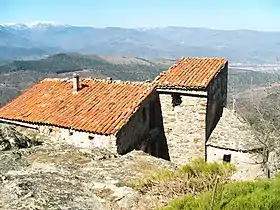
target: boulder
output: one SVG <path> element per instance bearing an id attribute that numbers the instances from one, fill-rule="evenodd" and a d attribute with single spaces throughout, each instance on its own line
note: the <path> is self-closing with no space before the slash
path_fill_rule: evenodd
<path id="1" fill-rule="evenodd" d="M 31 147 L 34 143 L 34 141 L 33 141 L 24 135 L 17 131 L 12 127 L 6 126 L 0 126 L 0 151 L 5 151 L 13 149 L 27 148 Z"/>

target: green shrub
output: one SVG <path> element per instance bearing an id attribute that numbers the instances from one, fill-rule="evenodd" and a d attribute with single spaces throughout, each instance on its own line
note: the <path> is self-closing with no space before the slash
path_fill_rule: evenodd
<path id="1" fill-rule="evenodd" d="M 230 210 L 234 209 L 239 210 L 247 209 L 254 210 L 260 209 L 265 210 L 275 210 L 280 209 L 280 177 L 278 176 L 274 179 L 268 180 L 264 180 L 236 182 L 226 184 L 218 186 L 215 197 L 213 209 L 216 210 L 224 209 L 225 210 Z M 190 209 L 197 210 L 210 209 L 211 202 L 212 196 L 212 192 L 210 191 L 197 196 L 192 196 L 188 195 L 183 197 L 172 200 L 167 206 L 162 208 L 162 210 L 169 210 Z"/>
<path id="2" fill-rule="evenodd" d="M 218 175 L 224 177 L 232 174 L 236 169 L 234 165 L 227 163 L 220 164 L 216 162 L 211 163 L 207 163 L 201 158 L 199 158 L 194 160 L 189 164 L 187 164 L 183 166 L 178 170 L 179 174 L 182 174 L 183 176 L 187 174 L 195 176 L 214 176 Z"/>

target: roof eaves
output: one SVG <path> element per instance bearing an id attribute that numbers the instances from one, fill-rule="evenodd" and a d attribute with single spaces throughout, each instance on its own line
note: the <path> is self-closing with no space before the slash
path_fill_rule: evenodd
<path id="1" fill-rule="evenodd" d="M 155 88 L 158 89 L 168 89 L 181 90 L 192 91 L 190 90 L 201 91 L 206 91 L 208 86 L 183 86 L 169 85 L 171 86 L 167 85 L 162 85 L 164 86 L 159 85 Z"/>
<path id="2" fill-rule="evenodd" d="M 55 124 L 44 122 L 29 121 L 17 119 L 13 119 L 5 118 L 1 117 L 0 119 L 8 120 L 13 121 L 19 122 L 32 124 L 40 126 L 40 125 L 45 126 L 53 126 L 65 129 L 69 129 L 81 132 L 85 132 L 93 134 L 103 135 L 107 136 L 112 135 L 114 135 L 114 133 L 107 133 L 95 132 L 88 130 L 76 128 L 74 128 L 70 126 L 63 126 Z"/>

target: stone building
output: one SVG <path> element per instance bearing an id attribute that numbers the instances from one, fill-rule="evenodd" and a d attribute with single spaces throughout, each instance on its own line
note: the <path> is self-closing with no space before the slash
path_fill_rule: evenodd
<path id="1" fill-rule="evenodd" d="M 254 140 L 255 138 L 253 133 L 250 129 L 248 125 L 239 118 L 230 109 L 224 108 L 223 115 L 220 120 L 215 129 L 212 133 L 209 139 L 206 144 L 207 154 L 207 161 L 212 162 L 231 162 L 237 167 L 237 171 L 232 178 L 239 180 L 253 179 L 257 177 L 264 177 L 263 164 L 263 147 Z"/>
<path id="2" fill-rule="evenodd" d="M 168 70 L 160 75 L 152 83 L 138 82 L 128 82 L 105 80 L 80 79 L 74 76 L 73 80 L 65 79 L 46 79 L 37 84 L 15 99 L 0 109 L 0 121 L 38 129 L 42 132 L 49 134 L 53 139 L 59 141 L 63 140 L 77 146 L 90 147 L 105 147 L 120 154 L 124 154 L 134 149 L 141 149 L 155 156 L 165 158 L 177 163 L 185 163 L 196 157 L 203 157 L 207 161 L 206 143 L 222 114 L 227 98 L 227 78 L 228 64 L 227 60 L 220 58 L 182 58 Z"/>
<path id="3" fill-rule="evenodd" d="M 223 109 L 226 105 L 227 97 L 227 86 L 228 64 L 227 60 L 220 58 L 182 58 L 168 70 L 157 77 L 155 80 L 157 84 L 157 91 L 159 95 L 162 111 L 164 128 L 170 155 L 171 161 L 181 164 L 188 162 L 194 158 L 201 157 L 207 160 L 206 144 L 211 134 L 223 113 Z"/>
<path id="4" fill-rule="evenodd" d="M 261 159 L 259 155 L 261 150 L 257 145 L 247 143 L 255 137 L 245 132 L 246 128 L 245 124 L 240 125 L 238 119 L 226 109 L 227 93 L 228 60 L 221 58 L 188 58 L 181 58 L 181 59 L 167 70 L 161 74 L 152 82 L 130 82 L 107 80 L 81 79 L 76 75 L 72 80 L 66 79 L 45 79 L 32 87 L 24 93 L 0 109 L 0 122 L 9 123 L 36 129 L 48 134 L 55 141 L 64 141 L 80 147 L 104 147 L 119 154 L 125 154 L 135 149 L 140 149 L 154 156 L 163 158 L 179 164 L 184 164 L 197 157 L 202 157 L 207 161 L 232 162 L 237 165 L 238 173 L 234 176 L 238 179 L 255 177 L 261 173 Z M 225 109 L 225 116 L 222 115 Z"/>
<path id="5" fill-rule="evenodd" d="M 161 109 L 157 92 L 153 83 L 137 82 L 128 82 L 107 80 L 87 79 L 81 79 L 76 75 L 73 80 L 65 79 L 46 79 L 35 85 L 18 97 L 0 109 L 0 121 L 26 127 L 37 129 L 44 133 L 48 134 L 53 139 L 57 141 L 64 141 L 80 147 L 104 147 L 119 154 L 124 154 L 134 149 L 140 149 L 154 156 L 163 158 L 169 160 L 168 151 L 162 123 Z"/>

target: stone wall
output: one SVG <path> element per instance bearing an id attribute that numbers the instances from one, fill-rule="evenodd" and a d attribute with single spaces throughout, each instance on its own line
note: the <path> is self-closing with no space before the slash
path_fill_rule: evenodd
<path id="1" fill-rule="evenodd" d="M 53 126 L 38 125 L 29 123 L 25 123 L 16 121 L 8 120 L 3 120 L 2 118 L 1 122 L 16 125 L 20 131 L 20 128 L 28 128 L 33 130 L 37 132 L 38 129 L 40 133 L 41 133 L 50 137 L 50 140 L 56 143 L 61 143 L 59 142 L 65 143 L 79 147 L 93 148 L 96 147 L 105 148 L 111 151 L 112 152 L 116 153 L 117 150 L 116 145 L 116 137 L 112 135 L 109 136 L 94 134 L 86 132 L 81 132 L 69 129 L 61 128 Z M 21 132 L 23 132 L 22 129 Z"/>
<path id="2" fill-rule="evenodd" d="M 112 152 L 116 153 L 117 150 L 116 145 L 116 137 L 112 135 L 108 136 L 89 133 L 87 132 L 83 132 L 67 129 L 57 127 L 49 126 L 40 126 L 39 130 L 42 133 L 49 136 L 51 140 L 57 143 L 62 142 L 67 143 L 73 145 L 77 147 L 93 148 L 96 147 L 105 148 Z"/>
<path id="3" fill-rule="evenodd" d="M 244 152 L 240 151 L 230 150 L 208 146 L 207 147 L 207 161 L 210 162 L 217 162 L 222 163 L 224 158 L 224 155 L 230 155 L 230 162 L 234 164 L 237 168 L 237 172 L 233 175 L 232 179 L 239 180 L 247 180 L 254 179 L 258 177 L 262 177 L 264 176 L 261 163 L 262 159 L 261 155 L 259 153 L 249 152 Z"/>
<path id="4" fill-rule="evenodd" d="M 206 141 L 207 141 L 212 132 L 215 128 L 221 117 L 223 112 L 223 107 L 225 107 L 227 102 L 227 86 L 228 68 L 227 63 L 223 70 L 221 70 L 219 74 L 213 79 L 207 89 L 207 94 L 208 98 L 207 105 L 206 126 Z"/>
<path id="5" fill-rule="evenodd" d="M 117 139 L 117 146 L 119 154 L 125 154 L 135 149 L 140 149 L 154 156 L 163 158 L 169 160 L 168 150 L 165 136 L 163 128 L 162 116 L 159 98 L 158 94 L 154 91 L 141 104 L 139 108 L 133 115 L 126 124 L 121 129 L 116 135 Z"/>
<path id="6" fill-rule="evenodd" d="M 174 94 L 170 93 L 170 94 L 165 93 L 160 95 L 160 101 L 162 109 L 163 119 L 164 128 L 168 146 L 170 158 L 172 162 L 179 164 L 183 164 L 197 157 L 201 157 L 205 158 L 205 129 L 206 125 L 205 121 L 207 100 L 206 95 L 197 97 L 198 96 L 197 95 L 201 95 L 201 91 L 185 91 L 185 94 L 196 95 L 197 96 L 192 96 L 183 95 L 179 93 Z"/>

